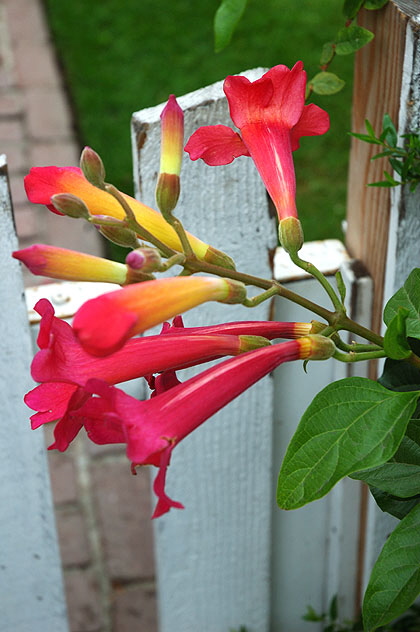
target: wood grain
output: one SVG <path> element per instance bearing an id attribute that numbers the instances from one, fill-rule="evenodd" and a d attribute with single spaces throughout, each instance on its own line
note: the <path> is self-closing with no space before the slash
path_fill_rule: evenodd
<path id="1" fill-rule="evenodd" d="M 390 2 L 385 9 L 378 11 L 361 11 L 360 24 L 375 33 L 375 39 L 357 53 L 355 63 L 352 123 L 352 132 L 365 133 L 365 118 L 371 122 L 375 130 L 381 130 L 383 115 L 388 112 L 394 122 L 398 121 L 406 32 L 408 16 L 399 9 L 394 2 Z M 381 159 L 371 162 L 371 157 L 379 151 L 377 147 L 352 138 L 348 187 L 348 200 L 346 245 L 351 255 L 363 262 L 374 281 L 375 293 L 372 325 L 376 331 L 380 329 L 386 257 L 387 253 L 390 200 L 390 190 L 386 188 L 367 187 L 367 183 L 382 180 L 386 162 Z"/>

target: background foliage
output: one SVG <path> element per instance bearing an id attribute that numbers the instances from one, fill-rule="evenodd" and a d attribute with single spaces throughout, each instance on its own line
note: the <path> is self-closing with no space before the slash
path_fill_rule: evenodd
<path id="1" fill-rule="evenodd" d="M 44 0 L 48 19 L 74 107 L 81 144 L 89 144 L 103 157 L 110 180 L 128 193 L 132 193 L 131 156 L 129 127 L 131 112 L 166 101 L 170 93 L 181 95 L 247 69 L 259 66 L 271 67 L 281 62 L 291 67 L 300 57 L 311 78 L 319 70 L 318 63 L 323 44 L 334 36 L 343 23 L 341 4 L 333 0 L 265 0 L 263 8 L 258 0 L 249 0 L 245 20 L 240 20 L 230 45 L 218 54 L 214 52 L 213 18 L 220 0 L 192 3 L 188 0 L 179 0 L 169 3 L 165 0 L 126 0 L 122 5 L 118 0 L 58 2 L 54 0 Z M 334 67 L 346 81 L 345 89 L 337 95 L 318 97 L 312 99 L 330 113 L 331 129 L 326 136 L 302 139 L 301 150 L 295 154 L 298 185 L 298 206 L 305 230 L 306 240 L 341 236 L 341 224 L 345 211 L 350 120 L 353 56 L 339 58 Z"/>

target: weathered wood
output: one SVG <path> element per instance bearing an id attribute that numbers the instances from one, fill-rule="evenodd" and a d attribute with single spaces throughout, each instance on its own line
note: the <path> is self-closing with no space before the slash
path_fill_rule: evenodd
<path id="1" fill-rule="evenodd" d="M 271 527 L 272 401 L 272 379 L 266 378 L 228 406 L 191 435 L 176 449 L 168 475 L 168 493 L 186 504 L 185 511 L 174 511 L 155 522 L 161 632 L 212 632 L 246 625 L 255 632 L 267 632 L 269 624 Z M 180 203 L 176 211 L 189 230 L 209 243 L 233 256 L 239 269 L 270 278 L 269 251 L 276 243 L 275 227 L 270 217 L 265 189 L 250 159 L 242 158 L 225 167 L 209 167 L 200 161 L 193 164 L 185 154 Z M 133 138 L 135 177 L 140 197 L 145 203 L 155 207 L 154 192 L 159 164 L 160 116 L 162 106 L 135 113 L 133 120 Z M 180 98 L 179 102 L 185 113 L 186 139 L 198 126 L 228 122 L 227 104 L 222 91 L 223 84 L 219 83 Z M 268 304 L 251 311 L 241 306 L 228 306 L 213 303 L 186 315 L 185 320 L 188 326 L 242 319 L 263 319 L 268 317 Z M 252 78 L 260 76 L 262 71 L 247 73 Z"/>
<path id="2" fill-rule="evenodd" d="M 353 132 L 365 133 L 365 118 L 371 122 L 375 130 L 381 130 L 383 115 L 387 112 L 396 124 L 400 108 L 401 83 L 403 75 L 407 25 L 410 15 L 402 10 L 398 5 L 413 9 L 416 2 L 396 2 L 392 0 L 382 11 L 361 11 L 360 24 L 374 32 L 375 38 L 369 45 L 364 47 L 357 53 L 355 62 L 352 123 L 351 128 Z M 390 215 L 390 189 L 365 186 L 369 183 L 383 179 L 383 171 L 386 166 L 385 160 L 370 161 L 371 157 L 378 152 L 378 147 L 352 138 L 349 176 L 346 244 L 351 255 L 363 262 L 375 283 L 375 294 L 373 316 L 373 326 L 376 330 L 380 329 Z"/>
<path id="3" fill-rule="evenodd" d="M 2 274 L 0 286 L 1 322 L 0 353 L 0 398 L 1 408 L 0 441 L 0 507 L 0 586 L 1 602 L 0 631 L 33 632 L 38 629 L 47 632 L 66 632 L 67 626 L 60 563 L 45 450 L 42 433 L 31 432 L 29 422 L 30 411 L 23 402 L 23 395 L 35 385 L 31 381 L 29 369 L 32 353 L 27 314 L 24 297 L 20 264 L 10 256 L 17 247 L 17 240 L 14 228 L 5 157 L 0 156 L 0 259 Z"/>

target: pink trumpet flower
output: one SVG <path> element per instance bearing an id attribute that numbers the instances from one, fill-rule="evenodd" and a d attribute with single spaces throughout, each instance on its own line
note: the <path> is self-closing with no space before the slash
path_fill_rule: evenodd
<path id="1" fill-rule="evenodd" d="M 283 362 L 305 358 L 322 359 L 330 357 L 336 351 L 333 342 L 325 337 L 314 335 L 245 353 L 239 357 L 227 360 L 182 383 L 165 390 L 148 401 L 140 402 L 117 388 L 96 380 L 89 381 L 86 386 L 87 390 L 100 396 L 89 399 L 74 415 L 74 422 L 77 428 L 83 424 L 91 440 L 99 444 L 112 442 L 116 439 L 127 443 L 127 455 L 133 466 L 144 465 L 153 465 L 160 468 L 153 486 L 158 499 L 153 518 L 168 512 L 171 507 L 182 508 L 180 503 L 169 498 L 165 492 L 166 473 L 173 449 L 180 441 L 232 400 Z"/>
<path id="2" fill-rule="evenodd" d="M 54 308 L 47 299 L 40 299 L 34 309 L 42 316 L 37 343 L 40 349 L 34 358 L 31 367 L 31 373 L 34 380 L 41 383 L 24 397 L 27 405 L 38 412 L 30 418 L 34 429 L 43 423 L 61 419 L 61 427 L 67 428 L 67 414 L 86 400 L 87 396 L 82 388 L 93 375 L 111 385 L 155 373 L 197 364 L 227 355 L 236 355 L 270 343 L 263 337 L 242 335 L 206 334 L 191 337 L 187 334 L 180 333 L 170 338 L 158 335 L 130 340 L 122 348 L 110 356 L 98 358 L 91 355 L 82 348 L 71 326 L 54 316 Z M 61 441 L 58 450 L 67 448 L 66 441 Z"/>
<path id="3" fill-rule="evenodd" d="M 93 355 L 107 355 L 117 350 L 131 337 L 167 320 L 172 317 L 207 301 L 216 301 L 228 303 L 241 303 L 246 295 L 245 287 L 241 283 L 224 278 L 191 276 L 160 279 L 131 285 L 87 301 L 76 313 L 73 323 L 74 330 L 84 348 Z"/>
<path id="4" fill-rule="evenodd" d="M 303 63 L 298 61 L 292 69 L 278 64 L 252 83 L 245 76 L 228 76 L 224 83 L 224 89 L 229 105 L 232 121 L 240 131 L 239 133 L 224 125 L 201 127 L 191 136 L 185 148 L 193 161 L 201 158 L 209 165 L 225 165 L 231 163 L 238 156 L 251 156 L 274 203 L 280 220 L 290 217 L 298 218 L 295 201 L 296 185 L 292 152 L 299 147 L 299 139 L 303 136 L 324 134 L 329 128 L 329 118 L 327 113 L 314 104 L 305 105 L 306 74 L 303 68 Z"/>

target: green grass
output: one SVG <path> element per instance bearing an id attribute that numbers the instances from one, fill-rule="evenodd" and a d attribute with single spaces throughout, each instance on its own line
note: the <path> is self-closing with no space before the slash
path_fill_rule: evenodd
<path id="1" fill-rule="evenodd" d="M 129 125 L 132 112 L 165 101 L 172 92 L 178 96 L 257 65 L 268 67 L 281 63 L 291 66 L 297 59 L 302 59 L 310 77 L 318 71 L 318 61 L 322 44 L 332 38 L 343 22 L 340 5 L 334 0 L 251 0 L 230 45 L 219 54 L 214 54 L 212 26 L 214 13 L 220 0 L 204 0 L 197 2 L 186 0 L 101 0 L 61 2 L 57 0 L 44 0 L 49 21 L 63 67 L 74 106 L 81 142 L 91 146 L 100 153 L 106 165 L 108 179 L 128 193 L 132 192 L 131 157 Z M 298 205 L 307 240 L 341 236 L 340 224 L 345 212 L 346 179 L 350 121 L 352 61 L 352 56 L 336 58 L 331 69 L 347 81 L 341 94 L 315 100 L 331 114 L 331 131 L 323 137 L 303 138 L 300 149 L 295 155 L 298 186 Z"/>

